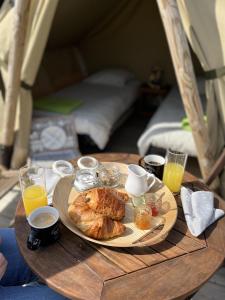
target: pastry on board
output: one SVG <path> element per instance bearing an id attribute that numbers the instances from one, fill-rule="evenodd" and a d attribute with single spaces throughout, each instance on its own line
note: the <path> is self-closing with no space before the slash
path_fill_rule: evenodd
<path id="1" fill-rule="evenodd" d="M 115 190 L 116 189 L 108 188 L 95 188 L 85 193 L 86 201 L 87 199 L 89 207 L 92 209 L 97 213 L 99 213 L 105 216 L 109 217 L 114 220 L 121 220 L 125 215 L 125 205 L 124 200 L 125 198 L 124 193 L 120 193 Z"/>
<path id="2" fill-rule="evenodd" d="M 71 220 L 84 234 L 95 239 L 102 240 L 108 239 L 120 235 L 125 231 L 125 227 L 120 221 L 116 221 L 106 216 L 97 213 L 93 210 L 90 207 L 84 196 L 79 195 L 69 207 L 68 209 L 68 213 Z"/>

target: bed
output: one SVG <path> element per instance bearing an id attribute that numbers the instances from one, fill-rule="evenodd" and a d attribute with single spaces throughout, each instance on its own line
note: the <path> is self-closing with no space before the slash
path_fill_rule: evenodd
<path id="1" fill-rule="evenodd" d="M 138 140 L 137 144 L 140 155 L 144 156 L 146 153 L 151 152 L 149 148 L 162 150 L 169 148 L 176 151 L 180 151 L 186 153 L 190 156 L 196 157 L 197 155 L 195 144 L 190 130 L 184 129 L 185 128 L 182 124 L 182 119 L 186 117 L 184 109 L 182 100 L 179 92 L 178 87 L 174 86 L 169 93 L 163 102 L 150 120 L 145 129 Z M 204 86 L 204 80 L 200 78 L 198 81 L 198 87 L 204 110 L 205 110 L 206 104 Z"/>
<path id="2" fill-rule="evenodd" d="M 66 98 L 72 98 L 81 100 L 82 104 L 69 115 L 73 117 L 77 134 L 83 136 L 88 136 L 97 146 L 101 150 L 103 150 L 108 142 L 112 131 L 122 117 L 133 105 L 136 99 L 140 82 L 135 78 L 134 74 L 126 70 L 118 69 L 114 69 L 110 70 L 104 70 L 92 75 L 78 83 L 77 83 L 51 95 L 51 97 L 61 101 Z M 34 118 L 41 117 L 58 116 L 59 114 L 41 110 L 34 110 Z"/>

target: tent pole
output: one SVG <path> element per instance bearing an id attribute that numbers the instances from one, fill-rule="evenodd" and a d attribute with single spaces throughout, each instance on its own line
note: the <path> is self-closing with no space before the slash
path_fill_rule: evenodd
<path id="1" fill-rule="evenodd" d="M 175 71 L 184 107 L 191 126 L 193 136 L 197 151 L 198 160 L 203 178 L 205 179 L 209 173 L 213 164 L 212 155 L 209 150 L 209 140 L 207 128 L 204 119 L 204 115 L 198 91 L 192 62 L 189 48 L 184 30 L 182 24 L 176 0 L 157 0 L 157 2 L 166 34 Z"/>
<path id="2" fill-rule="evenodd" d="M 20 77 L 23 60 L 24 47 L 26 34 L 30 0 L 16 0 L 15 3 L 15 10 L 14 25 L 12 35 L 12 43 L 9 54 L 8 73 L 8 78 L 6 86 L 5 105 L 4 104 L 3 122 L 2 137 L 0 145 L 0 165 L 4 166 L 9 167 L 13 148 L 15 119 L 16 113 L 17 103 L 20 87 Z"/>

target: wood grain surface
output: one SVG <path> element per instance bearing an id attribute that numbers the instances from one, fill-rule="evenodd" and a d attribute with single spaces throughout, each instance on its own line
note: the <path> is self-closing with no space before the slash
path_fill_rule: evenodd
<path id="1" fill-rule="evenodd" d="M 143 298 L 156 300 L 167 299 L 184 299 L 196 291 L 210 278 L 223 262 L 225 255 L 225 217 L 207 229 L 205 233 L 198 238 L 191 236 L 183 217 L 182 205 L 178 196 L 176 196 L 177 204 L 179 209 L 178 218 L 174 227 L 164 241 L 152 246 L 128 248 L 114 248 L 97 245 L 82 239 L 61 225 L 61 237 L 59 241 L 51 246 L 34 251 L 27 250 L 26 241 L 29 230 L 26 220 L 22 201 L 18 204 L 15 226 L 17 239 L 21 252 L 29 266 L 47 285 L 70 299 L 101 300 L 117 300 L 121 299 L 138 300 Z M 140 156 L 132 154 L 93 154 L 99 161 L 117 161 L 125 163 L 138 163 Z M 197 189 L 208 189 L 203 184 L 198 182 L 195 177 L 186 172 L 184 179 L 190 187 Z M 214 205 L 225 209 L 224 201 L 216 196 Z M 76 159 L 72 162 L 76 165 Z"/>

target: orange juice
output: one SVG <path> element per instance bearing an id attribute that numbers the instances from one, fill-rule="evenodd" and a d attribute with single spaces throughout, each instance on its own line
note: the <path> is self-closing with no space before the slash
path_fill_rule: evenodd
<path id="1" fill-rule="evenodd" d="M 176 163 L 170 162 L 164 166 L 163 181 L 163 183 L 171 190 L 169 191 L 176 193 L 180 191 L 181 184 L 183 179 L 184 169 L 185 168 L 181 165 Z"/>
<path id="2" fill-rule="evenodd" d="M 24 189 L 23 196 L 23 201 L 25 209 L 26 215 L 27 216 L 34 210 L 37 208 L 48 205 L 47 204 L 47 195 L 45 190 L 44 187 L 43 187 L 39 185 L 32 185 Z"/>

